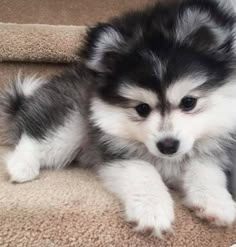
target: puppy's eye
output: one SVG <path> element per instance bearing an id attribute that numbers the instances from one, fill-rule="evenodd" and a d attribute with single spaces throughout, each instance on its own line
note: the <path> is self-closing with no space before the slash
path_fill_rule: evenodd
<path id="1" fill-rule="evenodd" d="M 151 110 L 150 106 L 148 104 L 144 103 L 140 104 L 137 106 L 135 108 L 138 114 L 142 117 L 147 117 L 149 114 Z"/>
<path id="2" fill-rule="evenodd" d="M 197 103 L 197 98 L 191 96 L 187 96 L 185 97 L 181 100 L 180 107 L 182 110 L 188 112 L 186 111 L 190 111 L 195 108 L 195 107 Z"/>

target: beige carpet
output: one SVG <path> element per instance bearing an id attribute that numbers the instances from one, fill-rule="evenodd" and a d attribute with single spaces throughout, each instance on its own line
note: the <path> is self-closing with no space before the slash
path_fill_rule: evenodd
<path id="1" fill-rule="evenodd" d="M 152 3 L 157 1 L 155 0 L 0 0 L 0 22 L 23 23 L 31 23 L 49 24 L 58 25 L 90 25 L 95 23 L 99 21 L 105 21 L 112 16 L 118 15 L 121 12 L 126 11 L 129 9 L 133 9 L 140 8 L 145 5 Z"/>
<path id="2" fill-rule="evenodd" d="M 189 211 L 181 206 L 179 198 L 175 194 L 176 208 L 175 236 L 163 241 L 134 232 L 129 224 L 124 221 L 119 203 L 115 198 L 104 190 L 94 174 L 88 171 L 73 167 L 64 170 L 50 171 L 42 171 L 40 178 L 30 183 L 22 184 L 10 184 L 3 162 L 0 162 L 0 247 L 65 247 L 69 246 L 102 247 L 110 246 L 121 247 L 131 246 L 136 247 L 151 246 L 166 247 L 170 246 L 175 247 L 228 247 L 236 241 L 236 225 L 231 229 L 223 229 L 212 227 L 199 220 Z M 0 24 L 0 40 L 0 60 L 4 61 L 0 66 L 0 85 L 6 82 L 16 74 L 19 69 L 29 73 L 51 74 L 61 70 L 71 61 L 77 60 L 74 53 L 81 41 L 84 29 L 79 27 L 39 25 L 24 25 Z M 18 8 L 20 12 L 19 1 L 8 1 L 2 1 L 6 6 L 9 2 L 9 10 L 4 5 L 0 10 L 0 21 L 8 21 L 11 16 L 13 22 L 18 17 L 9 15 Z M 44 1 L 46 8 L 50 5 L 53 12 L 52 2 L 56 4 L 55 8 L 60 18 L 60 7 L 63 1 Z M 114 6 L 118 6 L 118 1 L 95 1 L 94 7 L 102 3 L 108 6 L 113 3 L 111 12 L 116 10 Z M 125 6 L 120 6 L 119 11 L 123 8 L 130 8 L 132 1 L 120 1 Z M 38 10 L 40 19 L 41 10 L 39 5 L 42 1 L 37 1 Z M 138 2 L 143 5 L 145 1 L 139 0 L 132 3 Z M 61 22 L 61 24 L 77 24 L 70 22 Z M 70 20 L 76 18 L 72 9 L 73 16 Z M 74 7 L 68 3 L 67 12 L 69 7 Z M 103 4 L 103 11 L 96 16 L 105 12 Z M 7 152 L 3 150 L 1 156 Z M 37 12 L 35 8 L 34 19 Z M 25 19 L 18 22 L 26 22 Z M 48 19 L 43 23 L 49 23 Z M 86 11 L 85 2 L 83 6 Z M 79 1 L 81 5 L 84 1 Z M 88 1 L 88 5 L 93 3 Z"/>
<path id="3" fill-rule="evenodd" d="M 0 61 L 11 61 L 16 62 L 16 61 L 39 62 L 47 62 L 56 63 L 71 62 L 77 60 L 76 52 L 80 46 L 80 42 L 82 39 L 86 29 L 84 26 L 63 26 L 59 25 L 55 26 L 49 25 L 25 24 L 10 24 L 0 23 L 0 36 L 5 38 L 0 40 Z"/>

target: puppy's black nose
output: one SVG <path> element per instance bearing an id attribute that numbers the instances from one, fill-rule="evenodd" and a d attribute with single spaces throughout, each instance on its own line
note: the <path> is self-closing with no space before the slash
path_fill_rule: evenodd
<path id="1" fill-rule="evenodd" d="M 178 149 L 179 145 L 179 141 L 175 139 L 171 138 L 166 138 L 164 139 L 163 139 L 157 143 L 157 147 L 162 154 L 164 154 L 168 155 L 176 153 Z"/>

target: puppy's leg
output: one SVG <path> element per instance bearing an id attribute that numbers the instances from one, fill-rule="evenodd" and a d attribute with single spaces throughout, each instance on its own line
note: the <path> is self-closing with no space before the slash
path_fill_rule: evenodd
<path id="1" fill-rule="evenodd" d="M 172 224 L 174 220 L 173 202 L 168 190 L 156 169 L 150 164 L 146 162 L 138 160 L 125 160 L 123 161 L 117 161 L 111 162 L 104 166 L 99 170 L 99 174 L 103 181 L 107 189 L 116 194 L 120 198 L 124 205 L 125 209 L 125 213 L 128 221 L 137 223 L 137 227 L 136 229 L 141 231 L 150 230 L 157 236 L 161 237 L 163 232 L 171 231 Z"/>
<path id="2" fill-rule="evenodd" d="M 80 113 L 80 109 L 77 100 L 77 93 L 74 81 L 78 80 L 77 76 L 64 79 L 64 76 L 52 78 L 49 81 L 34 77 L 28 77 L 22 78 L 20 77 L 8 84 L 8 86 L 0 91 L 0 141 L 15 148 L 6 158 L 7 167 L 10 176 L 13 181 L 20 182 L 25 182 L 33 179 L 38 176 L 40 167 L 46 167 L 50 168 L 54 167 L 59 168 L 64 166 L 73 160 L 84 136 L 86 131 L 84 130 L 83 118 Z"/>
<path id="3" fill-rule="evenodd" d="M 59 126 L 54 130 L 50 130 L 44 138 L 37 139 L 30 136 L 26 134 L 22 134 L 21 138 L 16 146 L 15 150 L 7 155 L 6 162 L 8 171 L 12 181 L 21 183 L 32 180 L 39 175 L 39 171 L 41 167 L 54 168 L 61 168 L 70 163 L 75 157 L 83 137 L 83 126 L 81 118 L 79 113 L 75 112 L 68 117 L 64 124 Z"/>
<path id="4" fill-rule="evenodd" d="M 236 217 L 236 205 L 227 189 L 226 178 L 225 174 L 219 166 L 214 161 L 208 160 L 204 162 L 203 160 L 194 160 L 188 167 L 184 179 L 185 203 L 188 207 L 194 210 L 197 216 L 208 221 L 213 224 L 220 226 L 227 226 L 231 225 L 234 221 Z"/>
<path id="5" fill-rule="evenodd" d="M 40 153 L 39 146 L 36 140 L 32 138 L 25 134 L 23 134 L 20 140 L 16 146 L 14 151 L 13 151 L 6 156 L 6 160 L 7 168 L 9 174 L 11 178 L 11 181 L 16 182 L 20 182 L 20 183 L 32 180 L 38 176 L 39 175 L 40 165 Z"/>

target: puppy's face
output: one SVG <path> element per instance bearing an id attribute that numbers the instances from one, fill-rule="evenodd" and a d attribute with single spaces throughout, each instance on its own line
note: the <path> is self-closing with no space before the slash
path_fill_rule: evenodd
<path id="1" fill-rule="evenodd" d="M 112 135 L 144 143 L 150 152 L 155 155 L 168 158 L 180 156 L 191 151 L 197 142 L 222 137 L 234 129 L 236 118 L 236 111 L 234 107 L 236 104 L 236 80 L 221 86 L 220 76 L 216 74 L 207 67 L 202 66 L 200 71 L 193 71 L 193 68 L 187 69 L 188 65 L 184 66 L 186 71 L 181 74 L 178 70 L 178 65 L 171 67 L 176 69 L 176 74 L 167 84 L 169 72 L 169 68 L 165 68 L 167 75 L 160 79 L 160 74 L 156 69 L 157 63 L 160 63 L 159 58 L 150 53 L 149 62 L 146 54 L 139 57 L 137 65 L 127 70 L 121 71 L 113 78 L 107 78 L 113 82 L 106 84 L 101 88 L 98 96 L 92 101 L 93 120 L 103 131 Z M 210 83 L 215 83 L 214 87 L 208 87 Z M 210 147 L 205 147 L 206 151 Z M 153 60 L 155 56 L 156 61 Z M 183 60 L 181 66 L 183 66 Z"/>
<path id="2" fill-rule="evenodd" d="M 98 27 L 97 39 L 87 62 L 88 67 L 97 71 L 101 77 L 97 96 L 93 99 L 91 108 L 93 122 L 106 133 L 116 136 L 145 144 L 150 153 L 159 157 L 170 158 L 177 158 L 192 151 L 201 144 L 201 148 L 207 152 L 218 138 L 224 138 L 234 130 L 236 122 L 236 80 L 231 64 L 234 56 L 229 51 L 232 45 L 230 41 L 231 33 L 220 25 L 218 26 L 210 16 L 195 9 L 191 14 L 188 8 L 182 15 L 174 18 L 175 30 L 167 34 L 165 29 L 158 28 L 151 33 L 147 33 L 139 26 L 139 38 L 136 33 L 129 39 L 116 28 L 109 26 Z M 202 20 L 208 18 L 209 27 L 202 27 Z M 195 19 L 194 24 L 191 17 Z"/>

